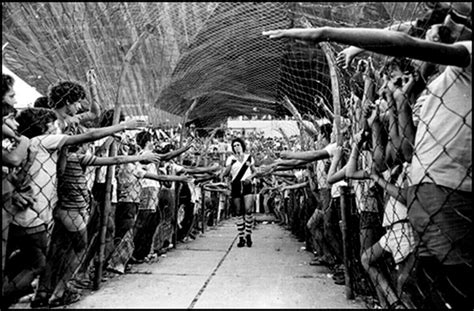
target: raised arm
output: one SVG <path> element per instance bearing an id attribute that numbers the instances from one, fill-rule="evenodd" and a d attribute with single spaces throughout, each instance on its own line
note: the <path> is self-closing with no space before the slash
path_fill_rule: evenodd
<path id="1" fill-rule="evenodd" d="M 327 176 L 327 180 L 329 184 L 332 184 L 344 179 L 345 177 L 346 166 L 345 166 L 338 171 L 337 172 L 337 167 L 342 157 L 342 147 L 338 146 L 334 152 L 334 154 Z"/>
<path id="2" fill-rule="evenodd" d="M 391 196 L 401 203 L 406 205 L 407 203 L 406 192 L 402 188 L 390 183 L 378 174 L 372 172 L 371 177 L 378 185 L 379 185 Z"/>
<path id="3" fill-rule="evenodd" d="M 357 170 L 357 161 L 360 155 L 361 141 L 362 133 L 358 133 L 353 146 L 349 160 L 346 165 L 345 172 L 345 176 L 350 179 L 366 179 L 371 178 L 369 174 L 362 170 Z"/>
<path id="4" fill-rule="evenodd" d="M 356 46 L 369 51 L 386 55 L 398 57 L 407 57 L 444 65 L 450 65 L 462 67 L 468 66 L 471 62 L 471 58 L 468 50 L 463 45 L 437 43 L 425 40 L 414 38 L 406 34 L 395 31 L 382 29 L 360 28 L 348 28 L 321 27 L 317 28 L 299 28 L 268 31 L 261 33 L 271 39 L 288 38 L 293 38 L 308 41 L 319 42 L 328 40 L 344 44 Z"/>

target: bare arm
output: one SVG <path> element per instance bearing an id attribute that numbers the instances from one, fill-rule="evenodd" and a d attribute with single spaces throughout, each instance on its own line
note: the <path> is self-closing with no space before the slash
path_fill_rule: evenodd
<path id="1" fill-rule="evenodd" d="M 360 149 L 357 143 L 353 146 L 349 160 L 346 165 L 345 174 L 346 177 L 350 179 L 369 179 L 370 175 L 363 170 L 357 170 L 357 160 L 359 156 L 360 152 L 359 151 Z"/>
<path id="2" fill-rule="evenodd" d="M 378 184 L 391 196 L 403 204 L 407 204 L 406 195 L 405 191 L 402 188 L 392 184 L 387 181 L 382 177 L 377 174 L 371 174 L 371 178 Z"/>
<path id="3" fill-rule="evenodd" d="M 171 181 L 182 182 L 186 182 L 193 181 L 191 180 L 193 179 L 188 176 L 182 175 L 184 176 L 172 175 L 159 175 L 147 172 L 144 176 L 143 178 L 154 179 L 152 180 L 163 181 Z"/>
<path id="4" fill-rule="evenodd" d="M 406 34 L 394 31 L 381 29 L 361 28 L 348 28 L 320 27 L 318 28 L 301 28 L 267 31 L 262 33 L 272 39 L 285 38 L 292 38 L 315 42 L 319 42 L 327 40 L 334 41 L 343 44 L 352 45 L 373 52 L 396 57 L 406 57 L 439 64 L 465 67 L 469 65 L 472 60 L 468 51 L 464 46 L 458 45 L 438 43 L 414 38 Z"/>
<path id="5" fill-rule="evenodd" d="M 338 166 L 342 156 L 342 147 L 338 146 L 336 150 L 333 158 L 327 175 L 327 179 L 329 184 L 332 184 L 344 179 L 345 178 L 345 174 L 346 166 L 345 166 L 337 172 L 337 166 Z"/>
<path id="6" fill-rule="evenodd" d="M 309 185 L 309 183 L 310 182 L 306 181 L 305 182 L 292 185 L 290 185 L 282 187 L 281 191 L 286 190 L 292 190 L 296 189 L 303 188 Z"/>
<path id="7" fill-rule="evenodd" d="M 81 134 L 68 136 L 63 145 L 69 145 L 80 144 L 94 141 L 113 134 L 117 132 L 122 131 L 128 129 L 134 129 L 141 126 L 145 126 L 145 123 L 141 121 L 135 119 L 131 119 L 131 120 L 107 127 L 95 129 L 85 133 Z"/>
<path id="8" fill-rule="evenodd" d="M 90 92 L 91 105 L 89 111 L 79 114 L 75 117 L 82 123 L 86 121 L 93 120 L 99 117 L 101 113 L 101 110 L 98 101 L 97 86 L 96 75 L 93 68 L 86 73 L 87 82 Z"/>
<path id="9" fill-rule="evenodd" d="M 162 161 L 168 161 L 178 156 L 186 151 L 192 147 L 192 145 L 191 143 L 187 144 L 187 145 L 175 150 L 169 152 L 165 154 L 161 154 L 160 156 Z"/>
<path id="10" fill-rule="evenodd" d="M 150 152 L 139 155 L 125 156 L 103 157 L 96 157 L 94 162 L 90 165 L 97 166 L 106 166 L 119 164 L 130 163 L 141 161 L 145 161 L 154 163 L 159 162 L 160 158 L 159 155 L 151 152 Z"/>
<path id="11" fill-rule="evenodd" d="M 324 150 L 315 150 L 307 151 L 295 152 L 287 151 L 281 152 L 280 157 L 283 159 L 292 159 L 303 160 L 307 162 L 310 162 L 329 158 L 329 155 L 327 151 L 323 149 Z"/>
<path id="12" fill-rule="evenodd" d="M 194 168 L 184 167 L 184 168 L 183 172 L 186 173 L 190 174 L 209 173 L 213 173 L 221 170 L 222 168 L 218 165 L 214 165 L 216 166 L 198 167 L 192 167 Z"/>

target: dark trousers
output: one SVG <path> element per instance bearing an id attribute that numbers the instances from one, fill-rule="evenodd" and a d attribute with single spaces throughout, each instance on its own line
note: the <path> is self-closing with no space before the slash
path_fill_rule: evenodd
<path id="1" fill-rule="evenodd" d="M 151 210 L 140 210 L 139 209 L 135 226 L 135 231 L 134 242 L 135 248 L 132 256 L 136 259 L 143 259 L 151 252 L 153 240 L 153 236 L 158 225 L 160 221 L 159 212 Z"/>
<path id="2" fill-rule="evenodd" d="M 46 255 L 48 239 L 47 234 L 46 227 L 43 225 L 33 228 L 25 228 L 11 224 L 9 229 L 9 233 L 7 247 L 6 256 L 5 273 L 3 283 L 3 295 L 2 300 L 6 301 L 18 299 L 32 292 L 31 282 L 44 271 L 46 264 Z"/>
<path id="3" fill-rule="evenodd" d="M 48 251 L 46 267 L 44 271 L 40 276 L 38 292 L 44 293 L 45 296 L 50 296 L 56 290 L 56 294 L 61 296 L 66 288 L 66 284 L 72 277 L 74 273 L 84 259 L 87 247 L 88 240 L 87 235 L 87 229 L 73 232 L 67 230 L 62 223 L 60 219 L 55 219 L 54 227 L 52 232 L 50 245 Z"/>

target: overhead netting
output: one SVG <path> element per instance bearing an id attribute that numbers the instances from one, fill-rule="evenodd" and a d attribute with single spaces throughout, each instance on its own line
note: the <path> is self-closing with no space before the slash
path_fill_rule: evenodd
<path id="1" fill-rule="evenodd" d="M 419 70 L 430 83 L 441 72 L 441 68 L 427 68 L 405 60 L 395 64 L 391 58 L 372 53 L 358 55 L 347 70 L 335 65 L 337 54 L 347 47 L 333 42 L 314 44 L 291 40 L 270 40 L 262 35 L 262 31 L 285 28 L 326 26 L 382 28 L 389 27 L 423 39 L 431 25 L 441 23 L 451 8 L 449 4 L 410 2 L 358 2 L 145 2 L 78 2 L 7 2 L 2 4 L 2 63 L 45 96 L 51 87 L 61 81 L 74 81 L 86 86 L 86 73 L 93 68 L 97 76 L 97 95 L 87 93 L 86 101 L 97 101 L 102 111 L 118 106 L 127 116 L 147 116 L 152 126 L 158 127 L 186 122 L 207 133 L 220 126 L 228 117 L 291 118 L 299 121 L 299 128 L 283 134 L 284 140 L 270 146 L 273 161 L 284 150 L 300 151 L 321 148 L 321 138 L 305 134 L 304 123 L 321 134 L 323 125 L 327 123 L 342 154 L 338 169 L 347 164 L 358 133 L 363 132 L 367 141 L 357 156 L 356 169 L 379 175 L 390 185 L 367 179 L 363 181 L 346 180 L 339 193 L 329 197 L 330 185 L 318 185 L 311 196 L 308 188 L 285 192 L 277 189 L 274 201 L 282 222 L 302 239 L 312 239 L 319 234 L 321 244 L 310 242 L 319 255 L 327 251 L 336 267 L 335 274 L 343 274 L 347 297 L 365 296 L 370 307 L 453 308 L 469 299 L 472 307 L 472 281 L 465 278 L 472 270 L 472 248 L 466 252 L 466 241 L 472 242 L 472 208 L 457 203 L 466 201 L 472 177 L 472 160 L 462 155 L 470 152 L 472 129 L 472 106 L 452 109 L 442 92 L 436 115 L 442 114 L 457 122 L 445 131 L 439 119 L 420 119 L 422 99 L 432 95 L 425 85 L 408 88 L 412 76 Z M 99 252 L 98 240 L 105 229 L 102 222 L 100 228 L 88 236 L 54 231 L 55 236 L 72 236 L 77 244 L 85 243 L 76 255 L 60 253 L 69 241 L 58 239 L 47 257 L 61 263 L 64 271 L 70 265 L 79 268 L 64 275 L 65 280 L 89 270 L 92 260 Z M 418 170 L 425 178 L 410 195 L 426 198 L 426 210 L 415 232 L 407 215 L 407 197 L 397 198 L 389 185 L 406 186 L 407 162 L 420 162 Z M 150 221 L 157 225 L 156 249 L 170 243 L 170 236 L 174 234 L 170 219 L 180 213 L 175 204 L 175 188 L 160 193 L 160 214 Z M 432 162 L 419 158 L 416 152 L 424 144 L 414 142 L 416 126 L 422 129 L 438 153 L 432 155 Z M 315 180 L 327 174 L 332 161 L 325 159 L 323 165 L 315 164 L 308 174 Z M 48 183 L 35 185 L 49 209 L 54 203 Z M 444 163 L 450 182 L 439 183 L 437 161 Z M 196 220 L 187 218 L 177 236 L 188 236 Z M 256 153 L 267 145 L 255 135 L 248 148 Z M 45 168 L 46 162 L 34 163 L 48 181 L 56 176 Z M 387 78 L 399 74 L 395 90 L 387 90 Z M 176 193 L 190 201 L 191 190 L 181 187 Z M 51 209 L 36 217 L 49 220 L 48 227 L 53 222 Z M 453 85 L 461 81 L 472 81 L 462 73 L 453 78 Z M 194 214 L 193 206 L 186 204 L 184 214 Z M 26 285 L 15 279 L 9 285 L 19 288 Z M 22 261 L 14 262 L 12 271 L 21 267 Z M 318 232 L 309 233 L 311 220 Z M 95 189 L 98 198 L 107 189 Z M 10 249 L 12 257 L 25 255 Z M 396 26 L 402 22 L 413 22 L 407 27 Z M 132 247 L 127 244 L 120 247 L 129 252 Z M 450 43 L 449 34 L 440 39 Z M 222 163 L 224 151 L 216 156 Z M 118 265 L 121 254 L 114 254 Z M 392 99 L 393 94 L 399 94 L 398 101 Z M 428 210 L 433 206 L 442 206 L 436 210 Z M 438 196 L 430 198 L 435 189 Z"/>
<path id="2" fill-rule="evenodd" d="M 279 85 L 296 85 L 297 82 L 285 83 L 285 76 L 305 74 L 299 81 L 312 75 L 315 80 L 302 88 L 313 87 L 325 98 L 329 93 L 326 83 L 327 79 L 324 56 L 308 47 L 285 48 L 283 43 L 270 41 L 260 35 L 263 30 L 292 27 L 299 14 L 316 20 L 318 24 L 338 25 L 381 26 L 389 23 L 394 12 L 403 18 L 415 13 L 416 4 L 395 4 L 305 3 L 266 2 L 220 3 L 197 2 L 193 3 L 35 3 L 3 3 L 3 29 L 2 44 L 9 42 L 3 52 L 3 63 L 45 96 L 51 84 L 66 80 L 85 81 L 86 70 L 94 68 L 98 77 L 98 95 L 101 105 L 111 108 L 118 101 L 128 115 L 149 115 L 155 126 L 174 115 L 182 116 L 193 102 L 197 101 L 189 119 L 195 119 L 198 126 L 216 125 L 227 116 L 249 114 L 249 108 L 257 107 L 261 114 L 284 114 L 275 103 L 279 101 L 278 93 Z M 305 104 L 291 96 L 297 106 L 312 107 L 313 99 L 306 98 Z M 311 68 L 300 73 L 300 67 Z M 296 67 L 287 66 L 292 60 Z M 170 119 L 176 123 L 177 117 Z"/>

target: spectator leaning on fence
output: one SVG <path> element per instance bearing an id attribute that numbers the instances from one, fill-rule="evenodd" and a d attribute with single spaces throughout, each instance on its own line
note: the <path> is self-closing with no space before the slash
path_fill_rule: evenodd
<path id="1" fill-rule="evenodd" d="M 411 169 L 409 175 L 410 184 L 407 196 L 408 217 L 416 232 L 420 243 L 418 251 L 420 262 L 426 276 L 421 275 L 419 281 L 426 280 L 422 288 L 425 292 L 426 303 L 454 308 L 473 308 L 473 282 L 468 276 L 472 275 L 472 186 L 472 46 L 471 35 L 464 41 L 448 44 L 444 44 L 413 38 L 406 34 L 383 30 L 360 28 L 342 28 L 322 27 L 311 29 L 294 29 L 269 31 L 262 33 L 274 39 L 286 37 L 314 41 L 332 40 L 340 43 L 354 45 L 378 53 L 394 56 L 403 56 L 448 66 L 440 76 L 428 85 L 430 94 L 423 105 L 415 138 L 415 146 Z M 464 16 L 459 16 L 459 11 L 450 13 L 447 25 L 453 27 L 461 35 L 472 32 L 467 27 L 471 22 L 471 3 L 456 3 L 457 7 L 461 7 Z"/>
<path id="2" fill-rule="evenodd" d="M 70 146 L 67 155 L 67 161 L 64 173 L 58 179 L 58 206 L 55 212 L 55 224 L 51 238 L 50 248 L 48 252 L 47 263 L 47 271 L 52 271 L 44 276 L 49 279 L 39 284 L 46 284 L 47 288 L 41 288 L 43 297 L 49 297 L 49 306 L 67 305 L 79 299 L 79 293 L 71 289 L 67 285 L 74 272 L 84 259 L 88 243 L 87 226 L 90 214 L 91 202 L 85 172 L 88 166 L 106 166 L 139 161 L 156 162 L 160 160 L 159 155 L 150 152 L 137 156 L 105 157 L 96 157 L 88 152 L 90 143 Z"/>
<path id="3" fill-rule="evenodd" d="M 13 302 L 8 297 L 8 291 L 13 289 L 8 287 L 10 276 L 5 269 L 6 254 L 9 228 L 16 210 L 17 206 L 24 206 L 33 202 L 33 198 L 29 193 L 22 196 L 16 190 L 22 187 L 24 182 L 18 169 L 34 157 L 34 153 L 30 155 L 28 151 L 29 143 L 29 139 L 17 133 L 18 124 L 15 119 L 16 110 L 13 106 L 15 103 L 14 93 L 12 89 L 14 81 L 12 77 L 2 74 L 2 275 L 3 279 L 2 288 L 2 308 L 7 307 Z"/>
<path id="4" fill-rule="evenodd" d="M 7 257 L 19 248 L 21 254 L 29 254 L 26 266 L 8 268 L 8 264 L 15 265 L 21 261 L 11 258 L 6 262 L 7 270 L 18 271 L 18 274 L 10 279 L 13 296 L 19 293 L 31 290 L 31 282 L 36 276 L 44 271 L 46 256 L 46 249 L 48 244 L 53 222 L 52 213 L 56 206 L 57 198 L 56 166 L 58 155 L 58 151 L 62 146 L 91 141 L 130 127 L 134 128 L 137 124 L 136 121 L 79 135 L 72 135 L 56 134 L 59 130 L 56 125 L 56 116 L 54 112 L 48 109 L 36 108 L 27 108 L 20 113 L 16 119 L 19 124 L 18 131 L 30 139 L 30 152 L 37 152 L 26 173 L 29 183 L 24 189 L 25 192 L 32 191 L 32 196 L 37 200 L 26 208 L 16 211 L 11 225 L 7 248 Z"/>
<path id="5" fill-rule="evenodd" d="M 134 238 L 136 217 L 140 203 L 140 196 L 142 189 L 141 181 L 143 178 L 152 179 L 158 181 L 172 181 L 185 182 L 189 180 L 188 176 L 165 175 L 160 175 L 148 172 L 135 163 L 129 163 L 118 166 L 116 175 L 117 183 L 117 195 L 118 201 L 116 209 L 115 226 L 115 249 L 111 256 L 106 269 L 112 272 L 120 274 L 125 273 L 125 269 L 134 252 Z M 130 138 L 123 138 L 121 144 L 119 151 L 124 155 L 134 155 L 137 151 Z M 161 157 L 160 160 L 166 160 L 185 151 L 190 146 L 187 146 L 175 151 L 167 153 L 165 157 Z"/>

